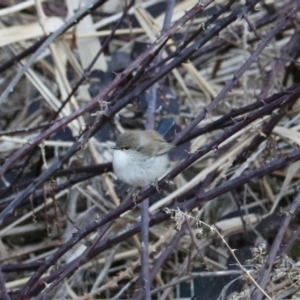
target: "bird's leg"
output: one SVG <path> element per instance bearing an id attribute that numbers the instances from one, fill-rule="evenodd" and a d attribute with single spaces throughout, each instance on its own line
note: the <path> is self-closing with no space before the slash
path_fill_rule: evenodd
<path id="1" fill-rule="evenodd" d="M 137 204 L 136 203 L 137 199 L 139 199 L 141 188 L 142 187 L 138 187 L 134 192 L 132 196 L 133 196 L 133 202 L 135 203 L 135 207 Z"/>
<path id="2" fill-rule="evenodd" d="M 155 181 L 151 186 L 155 187 L 158 193 L 162 192 L 161 191 L 161 189 L 158 185 L 158 179 L 155 180 Z"/>

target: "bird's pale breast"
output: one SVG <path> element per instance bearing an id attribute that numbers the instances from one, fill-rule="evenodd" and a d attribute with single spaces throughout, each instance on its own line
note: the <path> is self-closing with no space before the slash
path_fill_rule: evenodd
<path id="1" fill-rule="evenodd" d="M 113 165 L 114 171 L 119 179 L 131 185 L 136 186 L 142 186 L 154 183 L 157 180 L 163 176 L 167 172 L 169 162 L 167 155 L 153 156 L 146 156 L 136 151 L 130 151 L 115 150 L 113 156 Z"/>

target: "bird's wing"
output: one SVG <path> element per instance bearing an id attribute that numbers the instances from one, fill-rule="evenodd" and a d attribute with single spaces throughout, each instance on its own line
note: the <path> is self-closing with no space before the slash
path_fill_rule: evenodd
<path id="1" fill-rule="evenodd" d="M 157 155 L 163 155 L 167 153 L 172 149 L 175 147 L 175 146 L 163 140 L 164 141 L 160 141 L 160 143 L 157 143 Z"/>

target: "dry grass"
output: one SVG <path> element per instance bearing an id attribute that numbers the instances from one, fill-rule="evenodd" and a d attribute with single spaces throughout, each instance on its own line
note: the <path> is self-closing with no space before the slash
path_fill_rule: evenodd
<path id="1" fill-rule="evenodd" d="M 72 0 L 60 1 L 40 0 L 14 1 L 0 0 L 0 224 L 0 289 L 2 299 L 172 299 L 293 299 L 300 297 L 299 288 L 298 240 L 300 232 L 296 215 L 299 204 L 300 132 L 299 27 L 299 0 L 273 1 L 204 1 L 186 0 L 177 2 L 153 0 L 120 1 Z M 178 146 L 172 153 L 173 169 L 159 184 L 161 193 L 151 187 L 142 191 L 135 203 L 132 199 L 133 190 L 118 180 L 111 169 L 112 148 L 118 134 L 128 129 L 139 129 L 153 126 L 162 130 L 169 127 L 174 124 L 164 138 Z M 149 239 L 139 235 L 140 231 L 149 233 Z M 143 246 L 149 243 L 148 252 Z"/>

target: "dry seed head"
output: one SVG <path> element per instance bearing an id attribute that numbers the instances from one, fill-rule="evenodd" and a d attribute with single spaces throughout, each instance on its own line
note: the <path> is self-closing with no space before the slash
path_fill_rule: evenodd
<path id="1" fill-rule="evenodd" d="M 203 228 L 198 228 L 196 231 L 195 237 L 198 239 L 201 239 L 203 237 L 204 233 L 204 232 Z"/>

